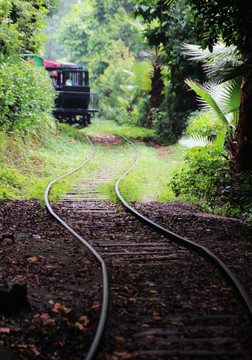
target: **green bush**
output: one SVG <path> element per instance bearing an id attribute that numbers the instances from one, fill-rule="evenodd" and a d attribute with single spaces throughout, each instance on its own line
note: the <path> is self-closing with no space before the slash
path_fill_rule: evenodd
<path id="1" fill-rule="evenodd" d="M 153 124 L 161 142 L 163 142 L 166 144 L 174 144 L 181 135 L 185 127 L 185 121 L 186 113 L 182 109 L 180 112 L 180 107 L 176 105 L 177 97 L 175 92 L 166 91 L 163 100 L 160 106 L 159 112 L 163 115 L 161 119 L 153 119 Z"/>
<path id="2" fill-rule="evenodd" d="M 137 114 L 136 117 L 136 125 L 146 127 L 147 122 L 149 114 L 150 106 L 150 96 L 147 96 L 140 98 L 138 103 L 136 107 Z"/>
<path id="3" fill-rule="evenodd" d="M 193 148 L 187 151 L 185 158 L 185 166 L 174 174 L 171 184 L 173 190 L 176 196 L 188 197 L 192 197 L 204 202 L 212 208 L 216 206 L 224 204 L 227 201 L 231 184 L 231 178 L 228 172 L 229 166 L 229 161 L 227 153 L 223 149 L 217 148 L 213 145 L 210 145 L 206 147 Z"/>
<path id="4" fill-rule="evenodd" d="M 10 61 L 2 64 L 0 68 L 0 128 L 4 127 L 6 131 L 20 130 L 23 131 L 27 129 L 31 130 L 35 127 L 36 131 L 43 127 L 47 124 L 52 125 L 53 121 L 51 110 L 53 106 L 55 93 L 51 82 L 46 71 L 42 68 L 38 68 L 22 60 L 15 62 Z"/>
<path id="5" fill-rule="evenodd" d="M 31 1 L 23 0 L 13 0 L 11 1 L 0 1 L 0 61 L 6 59 L 8 60 L 12 59 L 25 51 L 31 53 L 38 53 L 41 48 L 42 50 L 45 37 L 43 30 L 46 17 L 48 14 L 48 8 L 52 7 L 48 0 Z"/>
<path id="6" fill-rule="evenodd" d="M 115 106 L 117 107 L 105 106 L 103 105 L 99 114 L 100 117 L 108 119 L 116 122 L 119 124 L 125 124 L 130 123 L 130 116 L 128 112 L 123 107 Z"/>
<path id="7" fill-rule="evenodd" d="M 207 137 L 210 141 L 211 140 L 215 139 L 220 130 L 224 128 L 222 123 L 216 116 L 212 111 L 194 111 L 188 118 L 186 131 L 184 133 L 185 136 Z"/>
<path id="8" fill-rule="evenodd" d="M 11 166 L 5 163 L 0 163 L 0 200 L 2 200 L 6 198 L 15 198 L 15 197 L 19 192 L 25 184 L 25 178 L 22 173 L 18 171 L 15 167 L 11 168 Z"/>

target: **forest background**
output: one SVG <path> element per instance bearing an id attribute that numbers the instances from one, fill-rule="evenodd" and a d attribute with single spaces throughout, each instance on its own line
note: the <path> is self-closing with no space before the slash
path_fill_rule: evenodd
<path id="1" fill-rule="evenodd" d="M 137 1 L 123 0 L 105 0 L 67 1 L 63 0 L 60 4 L 60 11 L 52 16 L 44 33 L 51 39 L 46 43 L 44 57 L 50 60 L 70 61 L 81 65 L 90 70 L 92 88 L 100 94 L 100 102 L 101 114 L 120 123 L 129 122 L 140 126 L 156 128 L 159 140 L 167 144 L 175 142 L 185 128 L 185 124 L 189 112 L 197 109 L 195 97 L 183 83 L 188 74 L 195 79 L 203 80 L 204 75 L 200 64 L 188 62 L 186 56 L 181 54 L 181 42 L 192 42 L 190 31 L 192 23 L 189 13 L 190 9 L 182 0 L 177 1 L 174 5 L 171 12 L 168 8 L 163 16 L 167 16 L 163 42 L 162 44 L 153 45 L 147 37 L 147 32 L 158 29 L 160 25 L 159 20 L 150 24 L 139 18 L 134 18 L 133 14 Z"/>

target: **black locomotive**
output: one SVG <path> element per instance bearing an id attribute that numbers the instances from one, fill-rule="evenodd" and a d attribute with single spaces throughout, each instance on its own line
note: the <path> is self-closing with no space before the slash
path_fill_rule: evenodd
<path id="1" fill-rule="evenodd" d="M 87 126 L 90 122 L 91 117 L 98 111 L 98 93 L 90 92 L 89 79 L 89 72 L 78 65 L 70 63 L 60 63 L 44 60 L 35 54 L 21 54 L 22 57 L 36 66 L 44 66 L 52 80 L 58 96 L 55 101 L 55 105 L 53 111 L 54 116 L 60 121 L 66 120 L 65 121 L 71 124 L 76 123 L 82 126 Z"/>
<path id="2" fill-rule="evenodd" d="M 82 126 L 87 126 L 90 122 L 91 117 L 98 111 L 98 94 L 90 92 L 89 79 L 89 74 L 88 70 L 83 70 L 81 66 L 67 64 L 58 66 L 47 66 L 46 61 L 44 61 L 45 67 L 48 71 L 53 82 L 58 95 L 55 102 L 55 106 L 53 110 L 54 116 L 61 121 L 64 119 L 70 124 L 77 123 Z"/>

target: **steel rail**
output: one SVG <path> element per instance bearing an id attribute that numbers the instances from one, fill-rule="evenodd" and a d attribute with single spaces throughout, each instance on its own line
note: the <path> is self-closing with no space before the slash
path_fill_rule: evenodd
<path id="1" fill-rule="evenodd" d="M 68 230 L 86 246 L 93 254 L 101 264 L 103 281 L 103 296 L 101 313 L 96 333 L 85 359 L 88 360 L 92 360 L 97 350 L 101 340 L 104 330 L 108 312 L 109 296 L 109 286 L 107 270 L 106 266 L 104 261 L 98 252 L 82 237 L 76 232 L 65 222 L 55 213 L 50 205 L 48 198 L 49 193 L 50 189 L 54 183 L 63 178 L 75 172 L 85 165 L 93 156 L 95 152 L 95 149 L 93 145 L 88 136 L 86 136 L 88 141 L 92 148 L 91 154 L 80 166 L 69 172 L 52 181 L 48 186 L 45 192 L 45 201 L 47 208 L 52 215 Z"/>
<path id="2" fill-rule="evenodd" d="M 168 241 L 173 241 L 197 253 L 201 256 L 209 261 L 218 268 L 229 281 L 233 287 L 238 293 L 246 308 L 249 318 L 252 323 L 252 304 L 251 300 L 243 287 L 240 282 L 227 266 L 218 258 L 207 248 L 192 241 L 184 238 L 177 234 L 154 222 L 140 213 L 126 202 L 126 201 L 122 196 L 119 190 L 119 185 L 122 179 L 137 165 L 139 158 L 139 151 L 136 145 L 131 141 L 122 135 L 118 135 L 123 139 L 131 144 L 135 150 L 137 155 L 134 164 L 116 181 L 115 188 L 116 194 L 119 199 L 124 206 L 135 216 L 150 226 L 159 233 L 165 236 Z"/>

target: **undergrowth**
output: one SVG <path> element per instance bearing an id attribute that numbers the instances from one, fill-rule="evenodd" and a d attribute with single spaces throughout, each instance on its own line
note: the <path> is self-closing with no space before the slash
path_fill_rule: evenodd
<path id="1" fill-rule="evenodd" d="M 193 159 L 184 158 L 184 148 L 179 144 L 168 146 L 161 146 L 149 141 L 155 140 L 155 133 L 146 129 L 126 125 L 120 126 L 114 122 L 95 118 L 87 128 L 78 129 L 65 124 L 59 124 L 57 129 L 44 132 L 44 136 L 39 138 L 35 135 L 28 132 L 26 136 L 16 133 L 10 136 L 3 132 L 0 133 L 0 200 L 7 199 L 20 199 L 39 198 L 42 204 L 44 203 L 44 192 L 51 181 L 76 168 L 91 154 L 91 148 L 86 138 L 86 133 L 95 141 L 97 134 L 111 136 L 116 133 L 130 138 L 137 146 L 140 152 L 139 164 L 121 181 L 120 190 L 123 196 L 129 201 L 138 201 L 143 202 L 154 201 L 158 202 L 177 201 L 186 201 L 198 204 L 205 210 L 223 214 L 236 215 L 242 210 L 231 207 L 225 203 L 226 178 L 217 178 L 224 175 L 221 163 L 219 174 L 215 172 L 216 163 L 213 156 L 213 172 L 210 180 L 198 172 L 196 177 L 193 168 L 185 170 L 185 160 L 191 163 Z M 112 179 L 99 187 L 99 191 L 111 201 L 117 202 L 114 189 L 115 184 L 119 177 L 134 163 L 136 155 L 130 144 L 126 143 L 122 140 L 118 145 L 94 143 L 98 154 L 79 171 L 57 182 L 50 190 L 50 201 L 57 201 L 72 188 L 74 182 L 91 180 L 104 171 L 110 166 L 113 170 L 113 174 L 108 176 Z M 220 197 L 220 193 L 209 193 L 213 178 L 217 185 L 223 180 L 223 187 L 221 195 L 223 199 L 222 205 L 215 206 L 213 197 Z M 205 169 L 209 166 L 209 158 L 203 167 L 203 158 L 197 164 Z M 209 206 L 208 196 L 212 197 L 212 202 Z M 244 197 L 247 191 L 245 187 L 242 196 Z M 217 187 L 211 186 L 213 192 Z M 245 211 L 249 213 L 248 206 Z M 185 181 L 189 184 L 184 185 Z"/>
<path id="2" fill-rule="evenodd" d="M 0 200 L 7 199 L 19 199 L 40 198 L 43 202 L 44 193 L 49 182 L 73 168 L 79 165 L 83 158 L 89 154 L 90 149 L 85 136 L 76 130 L 68 132 L 68 129 L 63 127 L 56 130 L 45 132 L 44 137 L 39 139 L 33 135 L 27 134 L 25 138 L 22 134 L 16 133 L 9 136 L 4 133 L 0 133 L 0 160 L 1 164 L 0 173 Z M 61 181 L 61 187 L 60 191 L 66 191 L 71 180 Z M 58 195 L 54 193 L 54 198 L 57 199 Z"/>
<path id="3" fill-rule="evenodd" d="M 138 127 L 125 125 L 121 126 L 113 122 L 100 120 L 93 120 L 91 125 L 83 129 L 78 129 L 65 124 L 59 124 L 56 130 L 45 131 L 43 137 L 38 137 L 34 134 L 14 133 L 10 136 L 3 132 L 0 133 L 0 161 L 1 165 L 0 176 L 0 200 L 7 199 L 20 199 L 39 198 L 43 204 L 45 190 L 51 181 L 79 166 L 91 154 L 91 148 L 86 138 L 87 133 L 91 138 L 100 133 L 110 136 L 117 133 L 139 142 L 141 157 L 140 163 L 136 170 L 131 173 L 124 182 L 122 191 L 124 195 L 128 194 L 129 200 L 140 201 L 152 196 L 154 200 L 165 199 L 163 186 L 167 172 L 166 165 L 169 169 L 168 161 L 158 155 L 156 149 L 145 145 L 143 139 L 153 140 L 156 134 L 152 131 Z M 107 161 L 113 167 L 117 167 L 113 179 L 106 184 L 101 186 L 101 190 L 110 200 L 115 201 L 114 186 L 117 179 L 131 164 L 134 159 L 135 154 L 130 145 L 123 142 L 113 148 L 96 144 L 96 148 L 99 149 L 99 158 L 95 157 L 81 170 L 57 182 L 50 191 L 50 200 L 57 201 L 61 196 L 71 189 L 73 182 L 80 178 L 90 179 L 95 177 L 98 171 L 102 171 Z M 157 172 L 153 171 L 148 175 L 149 168 L 160 168 L 162 175 L 158 176 Z M 126 164 L 121 163 L 118 158 L 126 159 Z"/>

